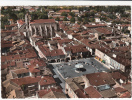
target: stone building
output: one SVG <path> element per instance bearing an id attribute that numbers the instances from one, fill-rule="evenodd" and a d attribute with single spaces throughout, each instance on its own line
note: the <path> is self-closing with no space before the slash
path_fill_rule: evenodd
<path id="1" fill-rule="evenodd" d="M 55 32 L 57 29 L 57 24 L 56 24 L 54 19 L 45 19 L 31 20 L 31 18 L 29 14 L 27 13 L 25 16 L 25 23 L 22 25 L 21 26 L 19 29 L 20 32 L 24 32 L 24 35 L 29 38 L 33 36 L 34 35 L 41 36 L 46 39 L 51 38 L 55 36 Z"/>

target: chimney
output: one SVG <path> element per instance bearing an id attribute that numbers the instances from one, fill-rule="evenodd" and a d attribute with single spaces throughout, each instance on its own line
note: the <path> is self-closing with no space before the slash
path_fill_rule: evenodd
<path id="1" fill-rule="evenodd" d="M 58 89 L 57 85 L 56 87 L 55 85 L 55 89 Z"/>
<path id="2" fill-rule="evenodd" d="M 36 67 L 39 67 L 38 63 L 37 65 L 36 63 Z"/>
<path id="3" fill-rule="evenodd" d="M 113 57 L 116 58 L 116 56 L 117 55 L 113 54 Z"/>

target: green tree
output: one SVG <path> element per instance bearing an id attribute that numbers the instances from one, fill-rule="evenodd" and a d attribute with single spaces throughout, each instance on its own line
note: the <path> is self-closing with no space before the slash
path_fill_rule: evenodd
<path id="1" fill-rule="evenodd" d="M 53 19 L 53 17 L 48 18 L 51 19 Z"/>
<path id="2" fill-rule="evenodd" d="M 24 19 L 25 14 L 24 13 L 20 13 L 17 15 L 18 19 Z"/>
<path id="3" fill-rule="evenodd" d="M 94 22 L 95 20 L 96 19 L 92 18 L 91 17 L 90 22 Z"/>
<path id="4" fill-rule="evenodd" d="M 75 18 L 73 16 L 70 20 L 71 23 L 75 23 Z"/>
<path id="5" fill-rule="evenodd" d="M 3 16 L 5 17 L 1 17 L 1 29 L 4 29 L 5 27 L 5 25 L 9 25 L 8 16 Z"/>
<path id="6" fill-rule="evenodd" d="M 70 16 L 75 17 L 75 13 L 74 12 L 70 12 L 69 15 L 72 15 Z"/>
<path id="7" fill-rule="evenodd" d="M 57 21 L 60 21 L 60 18 L 58 17 L 54 19 Z"/>
<path id="8" fill-rule="evenodd" d="M 85 17 L 83 21 L 84 23 L 85 24 L 89 22 L 89 18 Z"/>
<path id="9" fill-rule="evenodd" d="M 31 15 L 31 20 L 39 19 L 38 18 L 38 14 L 34 12 L 33 12 L 29 15 Z"/>
<path id="10" fill-rule="evenodd" d="M 77 17 L 78 21 L 82 21 L 82 18 L 81 17 Z"/>
<path id="11" fill-rule="evenodd" d="M 68 20 L 67 17 L 64 17 L 63 21 L 67 21 Z"/>
<path id="12" fill-rule="evenodd" d="M 47 14 L 41 13 L 38 14 L 38 19 L 48 19 L 48 18 Z"/>
<path id="13" fill-rule="evenodd" d="M 106 21 L 108 19 L 105 17 L 101 17 L 100 20 Z"/>
<path id="14" fill-rule="evenodd" d="M 67 18 L 67 13 L 66 12 L 62 12 L 61 15 L 62 16 L 66 16 Z"/>
<path id="15" fill-rule="evenodd" d="M 9 18 L 12 19 L 14 20 L 12 21 L 16 21 L 18 18 L 16 14 L 12 12 L 12 13 L 9 14 Z"/>

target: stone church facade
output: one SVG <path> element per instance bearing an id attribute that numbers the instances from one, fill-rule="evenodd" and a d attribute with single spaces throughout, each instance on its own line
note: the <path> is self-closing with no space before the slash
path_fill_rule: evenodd
<path id="1" fill-rule="evenodd" d="M 20 32 L 24 32 L 24 35 L 29 38 L 33 36 L 34 35 L 43 37 L 45 39 L 51 38 L 55 36 L 55 32 L 57 29 L 57 25 L 54 19 L 45 19 L 31 20 L 31 18 L 29 14 L 26 14 L 25 17 L 25 23 L 22 25 L 21 26 L 19 29 Z"/>

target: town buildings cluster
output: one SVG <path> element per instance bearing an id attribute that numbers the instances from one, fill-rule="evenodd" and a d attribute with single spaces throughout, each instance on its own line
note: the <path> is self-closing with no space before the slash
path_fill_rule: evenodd
<path id="1" fill-rule="evenodd" d="M 130 98 L 131 96 L 131 32 L 131 28 L 130 24 L 112 24 L 112 21 L 107 22 L 101 21 L 98 13 L 94 22 L 79 24 L 77 19 L 75 16 L 75 22 L 70 21 L 73 17 L 68 14 L 71 12 L 76 16 L 81 17 L 88 12 L 86 10 L 80 11 L 76 9 L 68 10 L 63 9 L 56 11 L 49 9 L 48 12 L 48 19 L 39 19 L 31 20 L 30 13 L 25 13 L 25 19 L 20 19 L 15 22 L 10 19 L 10 25 L 5 25 L 5 29 L 2 29 L 1 34 L 1 80 L 2 97 L 5 98 Z M 31 7 L 25 7 L 30 12 L 35 12 L 38 7 L 33 8 Z M 65 16 L 62 16 L 62 12 L 63 13 L 67 14 L 67 21 L 64 20 Z M 18 7 L 13 11 L 17 11 L 22 7 Z M 129 18 L 125 18 L 123 21 L 129 21 Z M 120 17 L 118 13 L 116 17 Z M 106 14 L 108 12 L 101 12 Z M 130 32 L 126 34 L 127 30 Z M 120 18 L 121 21 L 123 18 Z M 55 19 L 59 18 L 59 20 Z"/>

